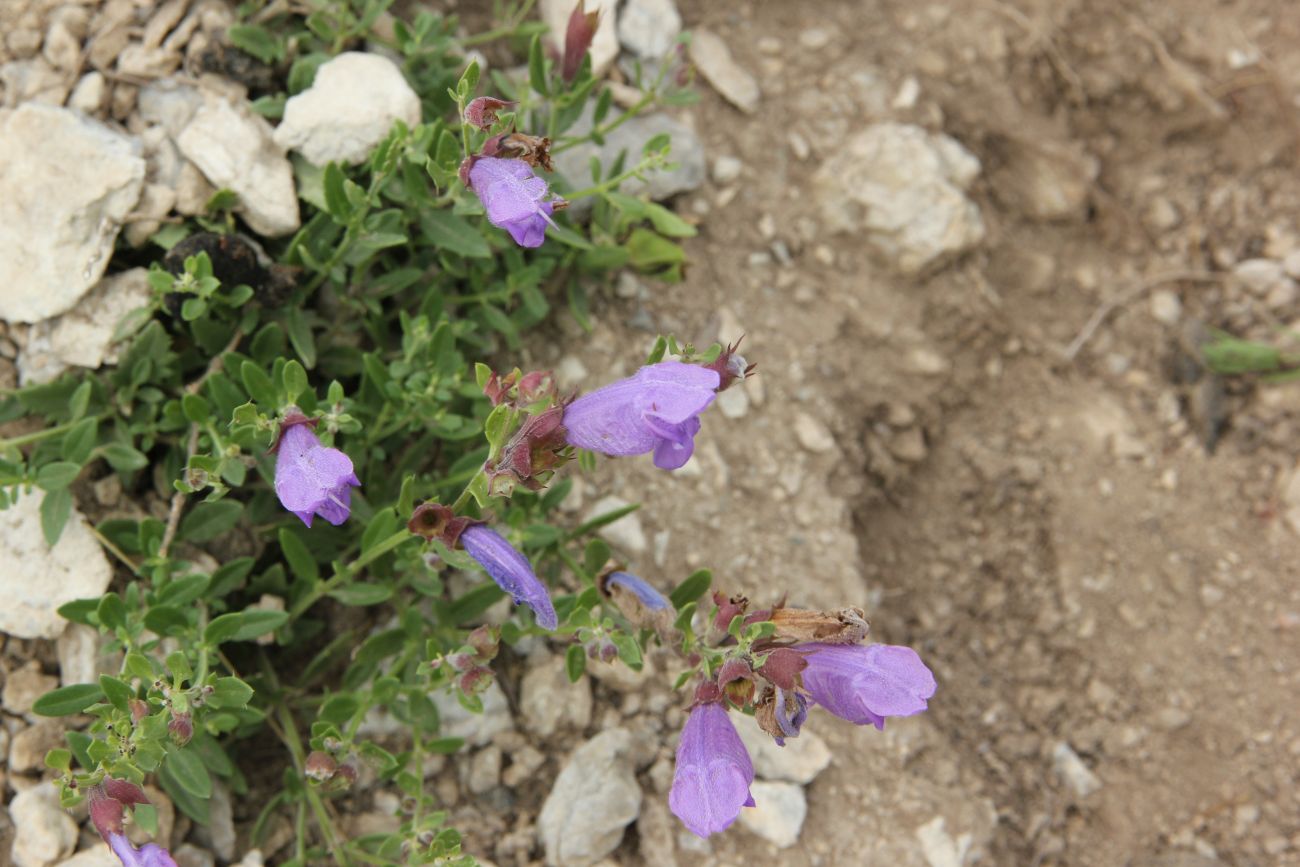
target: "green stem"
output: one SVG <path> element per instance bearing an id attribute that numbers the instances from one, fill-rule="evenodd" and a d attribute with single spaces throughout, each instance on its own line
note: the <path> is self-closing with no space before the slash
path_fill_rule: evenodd
<path id="1" fill-rule="evenodd" d="M 3 439 L 0 439 L 0 449 L 20 446 L 43 440 L 66 432 L 85 418 L 75 421 L 62 424 L 30 433 Z M 103 415 L 92 417 L 102 419 Z"/>
<path id="2" fill-rule="evenodd" d="M 601 194 L 616 188 L 625 180 L 638 175 L 655 166 L 660 160 L 659 156 L 645 158 L 635 167 L 605 180 L 598 184 L 576 191 L 564 193 L 564 198 L 571 202 L 584 197 Z"/>
<path id="3" fill-rule="evenodd" d="M 290 610 L 290 622 L 294 621 L 319 600 L 351 578 L 367 565 L 395 548 L 414 535 L 404 527 L 368 550 L 351 563 L 344 567 L 328 580 L 322 582 L 298 600 Z"/>
<path id="4" fill-rule="evenodd" d="M 305 785 L 306 798 L 324 837 L 327 849 L 339 864 L 349 867 L 350 862 L 346 851 L 336 843 L 332 822 L 317 791 L 309 785 Z M 286 704 L 281 703 L 276 710 L 284 736 L 284 742 L 291 752 L 296 769 L 300 775 L 304 773 L 306 754 L 296 727 L 296 722 Z"/>
<path id="5" fill-rule="evenodd" d="M 641 98 L 623 113 L 598 129 L 594 129 L 586 135 L 553 147 L 550 152 L 554 155 L 561 153 L 592 139 L 594 135 L 606 136 L 628 121 L 635 117 L 655 100 L 654 92 L 645 92 Z"/>
<path id="6" fill-rule="evenodd" d="M 525 19 L 534 4 L 534 0 L 526 0 L 518 12 L 510 23 L 466 37 L 460 41 L 461 47 L 471 47 L 493 41 L 497 39 L 513 35 L 518 28 L 520 23 Z"/>

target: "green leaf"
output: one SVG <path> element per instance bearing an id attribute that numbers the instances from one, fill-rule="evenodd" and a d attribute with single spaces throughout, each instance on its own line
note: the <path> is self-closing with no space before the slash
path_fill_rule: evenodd
<path id="1" fill-rule="evenodd" d="M 228 562 L 216 570 L 213 574 L 207 590 L 209 597 L 215 599 L 220 598 L 241 587 L 254 565 L 254 559 L 247 557 L 243 557 Z"/>
<path id="2" fill-rule="evenodd" d="M 213 692 L 209 695 L 207 700 L 210 705 L 220 708 L 230 708 L 237 709 L 245 707 L 255 694 L 252 687 L 236 677 L 220 677 L 213 685 Z"/>
<path id="3" fill-rule="evenodd" d="M 243 504 L 232 500 L 223 500 L 214 502 L 200 502 L 185 516 L 180 525 L 179 534 L 182 539 L 194 542 L 203 542 L 212 540 L 233 528 L 238 521 L 243 511 Z"/>
<path id="4" fill-rule="evenodd" d="M 175 780 L 185 791 L 197 798 L 208 799 L 212 794 L 212 783 L 209 772 L 196 751 L 183 748 L 179 749 L 169 749 L 164 766 L 169 769 Z"/>
<path id="5" fill-rule="evenodd" d="M 72 756 L 72 751 L 62 748 L 56 748 L 48 751 L 45 757 L 45 763 L 46 767 L 66 773 L 70 771 Z"/>
<path id="6" fill-rule="evenodd" d="M 103 690 L 99 684 L 74 684 L 56 689 L 42 696 L 33 703 L 32 710 L 38 715 L 52 717 L 65 716 L 79 713 L 89 706 L 102 700 L 104 696 Z"/>
<path id="7" fill-rule="evenodd" d="M 202 597 L 204 593 L 208 588 L 211 579 L 207 575 L 196 574 L 175 579 L 163 587 L 158 594 L 158 599 L 160 603 L 176 606 L 185 605 Z"/>
<path id="8" fill-rule="evenodd" d="M 530 45 L 528 62 L 530 87 L 540 95 L 545 96 L 549 94 L 549 90 L 546 78 L 546 60 L 540 34 L 534 36 Z"/>
<path id="9" fill-rule="evenodd" d="M 650 219 L 656 230 L 665 235 L 672 237 L 694 237 L 697 233 L 696 228 L 668 209 L 656 203 L 646 203 L 646 214 Z"/>
<path id="10" fill-rule="evenodd" d="M 129 445 L 121 443 L 111 443 L 102 447 L 101 452 L 105 459 L 114 470 L 120 473 L 133 472 L 144 468 L 149 462 L 147 457 L 141 452 Z"/>
<path id="11" fill-rule="evenodd" d="M 635 671 L 640 671 L 643 664 L 640 646 L 634 636 L 619 632 L 611 635 L 611 639 L 617 648 L 619 657 L 628 667 Z"/>
<path id="12" fill-rule="evenodd" d="M 468 96 L 474 92 L 480 77 L 480 69 L 477 59 L 471 61 L 465 70 L 457 84 L 457 93 L 463 98 Z"/>
<path id="13" fill-rule="evenodd" d="M 281 376 L 286 395 L 291 402 L 296 401 L 303 392 L 307 391 L 308 385 L 307 374 L 301 363 L 295 359 L 291 359 L 286 362 Z"/>
<path id="14" fill-rule="evenodd" d="M 490 258 L 492 254 L 488 243 L 479 230 L 470 222 L 446 209 L 440 210 L 424 210 L 420 218 L 420 225 L 424 234 L 435 247 L 471 258 Z"/>
<path id="15" fill-rule="evenodd" d="M 277 408 L 279 403 L 275 389 L 270 379 L 261 367 L 246 359 L 241 365 L 240 370 L 241 379 L 249 396 L 256 402 L 262 405 L 262 410 Z"/>
<path id="16" fill-rule="evenodd" d="M 340 223 L 346 223 L 350 214 L 351 209 L 344 191 L 345 176 L 340 168 L 336 163 L 330 162 L 324 169 L 322 177 L 322 186 L 328 213 Z"/>
<path id="17" fill-rule="evenodd" d="M 505 442 L 512 409 L 506 404 L 501 404 L 493 409 L 484 422 L 484 433 L 487 440 L 494 450 L 500 448 Z"/>
<path id="18" fill-rule="evenodd" d="M 181 400 L 183 414 L 191 422 L 197 424 L 203 424 L 211 419 L 212 413 L 210 403 L 199 394 L 186 393 Z"/>
<path id="19" fill-rule="evenodd" d="M 640 508 L 640 504 L 630 504 L 599 515 L 584 523 L 569 533 L 568 538 L 575 539 L 593 532 L 601 527 L 612 523 Z"/>
<path id="20" fill-rule="evenodd" d="M 581 678 L 586 668 L 587 654 L 582 644 L 573 644 L 567 649 L 565 659 L 566 672 L 570 682 L 575 683 Z"/>
<path id="21" fill-rule="evenodd" d="M 209 796 L 199 797 L 191 793 L 180 781 L 176 774 L 173 762 L 168 761 L 159 770 L 159 782 L 178 808 L 195 822 L 205 826 L 209 824 Z M 197 764 L 203 768 L 201 761 Z M 204 767 L 203 774 L 207 773 Z"/>
<path id="22" fill-rule="evenodd" d="M 231 44 L 267 64 L 273 64 L 285 60 L 285 45 L 266 28 L 256 25 L 239 24 L 226 28 L 226 36 Z"/>
<path id="23" fill-rule="evenodd" d="M 505 592 L 493 582 L 486 582 L 475 587 L 457 597 L 448 609 L 447 621 L 449 625 L 459 625 L 477 618 L 492 605 L 505 596 Z"/>
<path id="24" fill-rule="evenodd" d="M 710 589 L 712 581 L 711 571 L 707 569 L 701 569 L 690 575 L 670 593 L 669 597 L 675 609 L 679 611 L 688 603 L 696 601 Z"/>
<path id="25" fill-rule="evenodd" d="M 667 349 L 667 341 L 663 335 L 659 335 L 647 358 L 646 366 L 657 364 L 664 359 Z"/>
<path id="26" fill-rule="evenodd" d="M 204 632 L 204 640 L 210 644 L 217 644 L 229 641 L 246 641 L 275 630 L 289 620 L 287 612 L 255 609 L 249 609 L 244 611 L 221 615 L 210 622 Z"/>
<path id="27" fill-rule="evenodd" d="M 299 307 L 290 307 L 285 315 L 284 324 L 290 343 L 306 368 L 310 370 L 315 368 L 317 360 L 317 350 L 313 333 L 306 317 Z"/>
<path id="28" fill-rule="evenodd" d="M 56 544 L 71 514 L 73 499 L 70 491 L 65 488 L 47 494 L 42 502 L 40 507 L 41 525 L 44 538 L 47 544 L 52 547 Z"/>
<path id="29" fill-rule="evenodd" d="M 305 543 L 290 528 L 281 528 L 278 533 L 280 547 L 289 565 L 290 571 L 300 580 L 313 585 L 319 580 L 319 567 L 313 555 Z"/>
<path id="30" fill-rule="evenodd" d="M 134 697 L 134 692 L 129 686 L 118 678 L 107 675 L 101 675 L 99 679 L 99 685 L 105 697 L 117 709 L 125 712 L 129 710 L 128 701 Z"/>
<path id="31" fill-rule="evenodd" d="M 68 461 L 57 461 L 42 466 L 38 471 L 36 477 L 37 486 L 48 492 L 61 490 L 68 487 L 76 478 L 82 469 L 81 465 Z"/>
<path id="32" fill-rule="evenodd" d="M 163 636 L 177 636 L 182 635 L 189 631 L 191 624 L 189 617 L 181 608 L 170 605 L 155 605 L 146 612 L 143 621 L 146 627 L 156 633 Z"/>
<path id="33" fill-rule="evenodd" d="M 97 611 L 97 616 L 101 625 L 108 630 L 114 630 L 125 627 L 127 614 L 126 606 L 121 597 L 114 593 L 108 593 L 99 600 Z"/>
<path id="34" fill-rule="evenodd" d="M 88 460 L 96 442 L 98 431 L 98 418 L 91 417 L 83 419 L 71 428 L 63 437 L 61 443 L 61 456 L 63 460 L 78 465 L 84 464 Z"/>
<path id="35" fill-rule="evenodd" d="M 380 584 L 355 583 L 342 586 L 328 593 L 328 595 L 346 605 L 362 607 L 383 603 L 392 597 L 393 593 L 392 587 Z"/>

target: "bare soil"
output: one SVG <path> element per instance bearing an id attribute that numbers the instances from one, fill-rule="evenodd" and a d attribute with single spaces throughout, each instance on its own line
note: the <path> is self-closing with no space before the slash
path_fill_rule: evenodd
<path id="1" fill-rule="evenodd" d="M 876 733 L 816 715 L 810 725 L 831 743 L 836 761 L 812 784 L 801 844 L 779 852 L 745 830 L 715 840 L 710 852 L 677 849 L 678 863 L 815 865 L 965 863 L 1094 865 L 1300 864 L 1297 561 L 1300 543 L 1286 524 L 1281 493 L 1293 466 L 1300 398 L 1295 386 L 1172 378 L 1195 322 L 1269 340 L 1300 314 L 1295 298 L 1254 298 L 1230 274 L 1234 262 L 1300 250 L 1300 180 L 1296 173 L 1300 16 L 1287 0 L 1143 2 L 1048 0 L 691 3 L 681 3 L 687 26 L 717 31 L 764 88 L 759 113 L 745 117 L 702 85 L 703 101 L 689 112 L 711 155 L 740 156 L 746 168 L 732 190 L 710 185 L 680 207 L 701 217 L 686 281 L 632 300 L 609 295 L 594 339 L 569 344 L 596 384 L 632 367 L 654 328 L 701 340 L 746 333 L 745 356 L 760 365 L 742 418 L 707 417 L 695 468 L 670 478 L 639 461 L 605 463 L 587 486 L 645 502 L 641 521 L 654 543 L 636 566 L 671 583 L 699 564 L 713 566 L 717 582 L 757 599 L 868 607 L 876 640 L 915 645 L 940 678 L 929 714 Z M 848 133 L 889 118 L 956 136 L 985 166 L 974 193 L 990 232 L 975 253 L 919 280 L 897 276 L 856 237 L 824 234 L 809 177 Z M 1036 219 L 1027 151 L 1095 156 L 1076 216 Z M 1054 757 L 1068 747 L 1096 776 L 1101 788 L 1083 796 L 1057 772 Z M 822 454 L 800 447 L 793 424 L 801 412 L 828 427 L 836 445 Z M 1122 301 L 1070 359 L 1065 351 L 1102 303 Z M 1155 319 L 1150 298 L 1157 289 L 1177 293 L 1182 320 Z M 909 76 L 921 86 L 915 106 L 890 106 Z M 790 249 L 791 265 L 761 255 L 777 240 Z M 541 349 L 537 360 L 555 364 L 562 352 Z"/>

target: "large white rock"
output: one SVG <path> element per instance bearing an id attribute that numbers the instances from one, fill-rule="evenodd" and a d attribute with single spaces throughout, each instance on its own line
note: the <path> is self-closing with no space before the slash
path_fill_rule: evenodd
<path id="1" fill-rule="evenodd" d="M 263 118 L 252 113 L 246 104 L 236 105 L 216 93 L 204 92 L 203 102 L 176 138 L 176 144 L 184 155 L 193 162 L 215 187 L 230 189 L 238 195 L 241 204 L 237 210 L 253 230 L 261 235 L 276 237 L 295 232 L 300 224 L 292 168 L 282 148 L 275 143 L 271 127 Z"/>
<path id="2" fill-rule="evenodd" d="M 37 322 L 69 310 L 102 276 L 122 221 L 139 199 L 146 169 L 139 142 L 75 111 L 29 102 L 10 112 L 0 112 L 0 318 L 15 322 Z"/>
<path id="3" fill-rule="evenodd" d="M 590 47 L 593 74 L 598 77 L 605 73 L 617 57 L 619 50 L 616 9 L 619 0 L 586 0 L 585 10 L 589 12 L 600 11 L 600 20 Z M 559 57 L 563 56 L 565 39 L 569 19 L 579 0 L 540 0 L 540 17 L 549 27 L 548 39 Z"/>
<path id="4" fill-rule="evenodd" d="M 401 120 L 411 127 L 421 121 L 421 104 L 418 96 L 392 61 L 382 55 L 359 52 L 346 52 L 320 66 L 311 87 L 287 101 L 282 122 L 275 131 L 275 140 L 281 147 L 298 151 L 312 164 L 323 165 L 331 161 L 357 164 L 366 160 L 373 149 L 390 131 L 395 121 Z"/>
<path id="5" fill-rule="evenodd" d="M 538 818 L 538 833 L 545 847 L 546 863 L 552 867 L 586 867 L 595 863 L 618 847 L 626 827 L 637 819 L 641 809 L 642 792 L 636 780 L 630 755 L 633 735 L 623 727 L 604 731 L 575 749 L 566 762 L 543 806 Z"/>
<path id="6" fill-rule="evenodd" d="M 759 781 L 751 784 L 751 794 L 757 806 L 741 810 L 740 819 L 741 825 L 780 848 L 788 848 L 796 843 L 807 814 L 807 804 L 803 788 L 797 784 L 786 782 L 767 782 Z"/>
<path id="7" fill-rule="evenodd" d="M 680 33 L 682 22 L 673 0 L 628 0 L 620 13 L 617 26 L 619 40 L 625 48 L 643 58 L 652 59 L 663 57 L 674 45 Z"/>
<path id="8" fill-rule="evenodd" d="M 915 125 L 888 122 L 873 124 L 847 139 L 816 173 L 814 184 L 827 225 L 834 231 L 861 234 L 902 272 L 912 275 L 975 247 L 984 238 L 984 228 L 978 207 L 964 194 L 981 170 L 979 160 L 955 140 L 943 134 L 933 134 Z"/>
<path id="9" fill-rule="evenodd" d="M 61 316 L 30 326 L 25 346 L 17 361 L 21 385 L 52 381 L 71 366 L 97 368 L 106 363 L 117 363 L 117 347 L 111 342 L 116 327 L 127 314 L 148 304 L 152 294 L 147 278 L 148 269 L 134 268 L 103 280 L 89 292 L 75 309 Z"/>
<path id="10" fill-rule="evenodd" d="M 11 854 L 14 867 L 46 867 L 68 856 L 76 845 L 78 832 L 76 823 L 60 805 L 58 791 L 54 783 L 44 782 L 18 793 L 9 805 L 9 815 L 15 830 Z"/>
<path id="11" fill-rule="evenodd" d="M 761 779 L 808 784 L 830 764 L 832 755 L 824 740 L 806 727 L 798 737 L 786 739 L 785 746 L 778 746 L 773 739 L 750 720 L 738 720 L 737 730 L 753 762 L 756 775 Z"/>
<path id="12" fill-rule="evenodd" d="M 68 622 L 57 614 L 57 608 L 76 599 L 97 597 L 105 593 L 111 578 L 111 566 L 83 517 L 74 507 L 57 544 L 51 549 L 45 542 L 41 527 L 40 505 L 45 495 L 37 489 L 0 513 L 0 600 L 0 631 L 16 637 L 56 639 L 64 630 Z"/>

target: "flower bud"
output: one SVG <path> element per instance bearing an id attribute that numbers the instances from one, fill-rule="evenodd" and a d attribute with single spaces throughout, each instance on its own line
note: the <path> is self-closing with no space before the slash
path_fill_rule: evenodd
<path id="1" fill-rule="evenodd" d="M 465 121 L 481 130 L 488 130 L 497 120 L 497 111 L 515 106 L 517 103 L 483 95 L 474 99 L 467 105 L 464 114 Z"/>
<path id="2" fill-rule="evenodd" d="M 409 531 L 428 540 L 437 538 L 450 548 L 455 546 L 461 534 L 473 523 L 472 519 L 458 516 L 447 506 L 434 502 L 427 502 L 415 508 L 407 526 Z"/>
<path id="3" fill-rule="evenodd" d="M 193 727 L 191 715 L 188 712 L 174 715 L 168 726 L 168 731 L 173 742 L 178 746 L 183 746 L 189 742 L 193 735 Z"/>
<path id="4" fill-rule="evenodd" d="M 137 724 L 148 715 L 150 711 L 148 703 L 140 699 L 130 699 L 128 702 L 129 709 L 133 722 Z"/>
<path id="5" fill-rule="evenodd" d="M 755 685 L 753 671 L 749 661 L 739 657 L 733 657 L 725 662 L 719 671 L 717 679 L 718 685 L 729 700 L 738 707 L 742 707 L 752 699 L 755 691 Z"/>
<path id="6" fill-rule="evenodd" d="M 326 752 L 314 751 L 307 756 L 304 767 L 304 773 L 306 777 L 319 783 L 326 782 L 334 776 L 337 766 L 335 759 Z"/>

